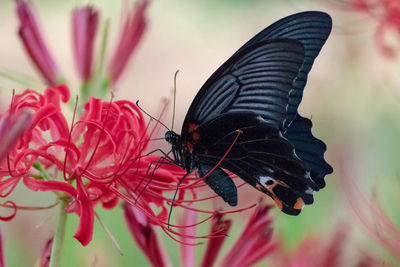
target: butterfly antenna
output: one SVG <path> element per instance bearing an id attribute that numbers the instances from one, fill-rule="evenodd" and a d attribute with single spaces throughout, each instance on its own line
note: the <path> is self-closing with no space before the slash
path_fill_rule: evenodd
<path id="1" fill-rule="evenodd" d="M 159 120 L 152 116 L 139 106 L 139 100 L 136 101 L 136 106 L 144 113 L 152 119 L 159 123 L 163 126 L 169 131 L 171 130 L 163 123 Z"/>
<path id="2" fill-rule="evenodd" d="M 176 86 L 177 76 L 179 72 L 179 70 L 177 70 L 174 75 L 174 82 L 173 99 L 173 110 L 172 121 L 172 125 L 171 129 L 173 130 L 175 117 L 176 103 Z"/>
<path id="3" fill-rule="evenodd" d="M 170 228 L 170 220 L 172 212 L 172 208 L 173 208 L 177 193 L 180 185 L 183 181 L 189 174 L 190 173 L 186 173 L 179 181 L 177 185 L 177 187 L 174 194 L 171 204 L 168 217 L 168 222 L 167 227 Z"/>

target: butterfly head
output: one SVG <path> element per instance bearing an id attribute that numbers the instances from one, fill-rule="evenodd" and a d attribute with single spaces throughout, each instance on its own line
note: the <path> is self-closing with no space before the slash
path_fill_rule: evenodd
<path id="1" fill-rule="evenodd" d="M 173 145 L 175 145 L 181 143 L 182 143 L 182 139 L 180 135 L 177 134 L 173 131 L 168 131 L 165 133 L 165 137 L 166 141 Z"/>

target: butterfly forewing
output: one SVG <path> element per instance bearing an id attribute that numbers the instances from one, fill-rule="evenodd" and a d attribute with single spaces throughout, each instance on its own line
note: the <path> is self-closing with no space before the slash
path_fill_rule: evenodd
<path id="1" fill-rule="evenodd" d="M 303 64 L 299 71 L 298 75 L 294 82 L 291 92 L 289 94 L 289 104 L 287 108 L 286 120 L 283 126 L 283 130 L 287 128 L 292 120 L 296 117 L 298 107 L 302 99 L 303 91 L 307 81 L 307 77 L 315 59 L 318 55 L 322 47 L 325 43 L 332 29 L 332 19 L 328 14 L 317 11 L 309 11 L 305 12 L 299 13 L 284 18 L 274 23 L 255 36 L 239 49 L 236 53 L 239 53 L 246 48 L 255 44 L 261 42 L 271 39 L 280 38 L 287 38 L 297 40 L 303 45 L 305 55 Z"/>
<path id="2" fill-rule="evenodd" d="M 332 25 L 332 21 L 329 15 L 325 13 L 316 11 L 309 11 L 292 15 L 284 18 L 271 25 L 259 33 L 246 43 L 207 80 L 196 96 L 188 112 L 183 125 L 182 134 L 186 133 L 188 128 L 189 123 L 195 121 L 197 116 L 196 111 L 201 110 L 201 107 L 211 99 L 209 98 L 220 99 L 221 106 L 215 105 L 216 109 L 212 114 L 216 116 L 224 112 L 223 106 L 231 101 L 234 93 L 238 91 L 239 86 L 232 77 L 228 78 L 229 72 L 237 57 L 254 45 L 273 39 L 277 39 L 282 38 L 296 40 L 302 44 L 304 51 L 304 61 L 292 85 L 288 97 L 285 113 L 285 120 L 281 128 L 286 129 L 297 114 L 297 108 L 301 101 L 303 90 L 307 80 L 307 76 L 315 59 L 323 46 L 331 31 Z M 264 106 L 259 106 L 259 110 L 255 105 L 251 109 L 259 111 L 262 116 L 265 111 Z M 265 97 L 264 102 L 271 98 Z M 268 115 L 265 119 L 269 120 Z M 221 80 L 222 76 L 226 78 Z"/>
<path id="3" fill-rule="evenodd" d="M 261 115 L 267 122 L 279 129 L 285 120 L 289 93 L 292 87 L 293 81 L 297 75 L 299 70 L 303 63 L 304 55 L 303 47 L 297 40 L 279 39 L 259 43 L 249 47 L 229 60 L 230 65 L 225 65 L 226 69 L 220 71 L 220 75 L 215 77 L 215 82 L 200 95 L 196 97 L 186 118 L 182 131 L 183 138 L 187 139 L 187 134 L 190 134 L 189 127 L 189 123 L 196 123 L 197 125 L 211 120 L 221 114 L 232 112 L 245 112 L 250 111 Z"/>

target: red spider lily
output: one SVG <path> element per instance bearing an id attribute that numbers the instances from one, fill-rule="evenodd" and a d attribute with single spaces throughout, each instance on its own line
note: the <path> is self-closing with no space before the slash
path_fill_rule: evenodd
<path id="1" fill-rule="evenodd" d="M 19 30 L 19 34 L 26 51 L 47 84 L 51 86 L 58 85 L 61 77 L 58 68 L 45 43 L 41 32 L 37 22 L 37 18 L 32 3 L 28 0 L 15 0 L 17 5 L 17 12 L 20 24 Z M 146 22 L 145 15 L 149 1 L 145 0 L 141 0 L 127 13 L 123 21 L 119 39 L 108 65 L 107 74 L 110 84 L 114 86 L 123 72 L 136 48 L 139 43 L 146 28 Z M 93 61 L 94 43 L 99 23 L 99 12 L 90 6 L 80 8 L 76 8 L 72 14 L 73 51 L 78 74 L 85 83 L 91 81 L 93 69 Z M 125 5 L 123 11 L 127 10 Z"/>
<path id="2" fill-rule="evenodd" d="M 225 256 L 222 260 L 221 266 L 250 266 L 256 263 L 270 253 L 275 247 L 275 243 L 271 243 L 272 231 L 271 223 L 273 219 L 267 214 L 271 207 L 260 202 L 238 240 L 236 240 L 235 244 Z M 201 265 L 202 267 L 213 266 L 220 252 L 221 247 L 228 236 L 229 231 L 231 227 L 232 221 L 223 218 L 226 213 L 216 212 L 211 216 L 211 226 L 206 248 Z M 195 238 L 195 226 L 200 223 L 194 223 L 195 217 L 193 213 L 185 211 L 185 215 L 187 224 L 180 227 L 187 230 L 185 232 L 181 231 L 183 238 L 181 244 L 181 252 L 185 252 L 181 256 L 183 266 L 194 266 L 194 250 L 189 252 L 194 244 L 191 244 L 186 240 Z M 181 226 L 183 221 L 181 220 Z"/>
<path id="3" fill-rule="evenodd" d="M 225 214 L 231 212 L 215 212 L 209 217 L 203 221 L 197 222 L 197 213 L 192 205 L 187 205 L 182 217 L 178 218 L 179 232 L 172 232 L 180 236 L 179 242 L 181 246 L 181 266 L 195 266 L 195 251 L 197 244 L 193 243 L 193 239 L 200 238 L 208 238 L 207 245 L 201 265 L 204 267 L 213 266 L 220 252 L 221 247 L 228 236 L 232 221 L 224 219 Z M 272 207 L 261 203 L 260 204 L 249 220 L 242 234 L 228 253 L 222 260 L 221 266 L 250 266 L 256 263 L 274 250 L 276 243 L 271 243 L 272 231 L 271 225 L 272 220 L 268 212 Z M 165 266 L 169 265 L 169 260 L 162 245 L 158 239 L 151 220 L 140 211 L 131 206 L 124 204 L 125 217 L 128 226 L 134 238 L 150 261 L 155 266 Z M 209 234 L 202 237 L 196 236 L 196 227 L 200 224 L 211 218 L 211 226 Z"/>
<path id="4" fill-rule="evenodd" d="M 400 260 L 400 230 L 393 222 L 375 198 L 375 200 L 368 197 L 365 194 L 360 188 L 354 175 L 350 174 L 347 165 L 342 166 L 340 178 L 341 180 L 343 193 L 350 207 L 363 226 L 366 231 L 385 248 L 398 260 Z"/>
<path id="5" fill-rule="evenodd" d="M 370 1 L 366 0 L 349 0 L 348 3 L 354 10 L 359 11 L 366 13 L 379 22 L 378 28 L 376 32 L 376 39 L 377 43 L 384 55 L 391 57 L 395 55 L 393 48 L 388 45 L 386 41 L 386 35 L 391 29 L 399 35 L 400 35 L 400 0 L 374 0 Z"/>
<path id="6" fill-rule="evenodd" d="M 95 8 L 91 6 L 80 8 L 76 8 L 72 13 L 72 24 L 73 42 L 75 61 L 78 73 L 83 81 L 85 82 L 89 81 L 92 75 L 92 70 L 94 43 L 98 27 L 99 16 L 98 12 Z"/>
<path id="7" fill-rule="evenodd" d="M 223 219 L 223 215 L 221 213 L 217 213 L 217 215 L 212 219 L 210 233 L 216 233 L 217 236 L 212 237 L 208 240 L 206 249 L 203 260 L 201 265 L 202 267 L 213 266 L 215 261 L 216 261 L 217 257 L 231 227 L 232 221 Z"/>
<path id="8" fill-rule="evenodd" d="M 17 8 L 17 12 L 20 24 L 18 33 L 28 54 L 38 70 L 45 80 L 48 85 L 53 86 L 57 85 L 60 78 L 58 68 L 55 63 L 45 43 L 39 27 L 37 21 L 33 6 L 30 1 L 20 0 L 16 0 Z"/>
<path id="9" fill-rule="evenodd" d="M 61 101 L 66 102 L 69 98 L 69 90 L 65 85 L 47 89 L 43 95 L 31 90 L 27 90 L 21 94 L 14 97 L 12 108 L 16 114 L 22 110 L 27 110 L 35 114 L 31 127 L 25 134 L 16 148 L 9 152 L 9 160 L 3 162 L 0 166 L 0 188 L 3 198 L 11 193 L 21 179 L 28 188 L 35 191 L 58 191 L 65 194 L 69 203 L 66 212 L 76 212 L 80 217 L 79 226 L 75 236 L 83 245 L 87 245 L 92 238 L 94 219 L 94 205 L 101 203 L 103 207 L 109 209 L 116 206 L 120 197 L 134 205 L 158 224 L 165 224 L 168 213 L 165 204 L 171 201 L 161 195 L 167 190 L 173 191 L 182 172 L 178 167 L 160 168 L 146 177 L 148 167 L 151 161 L 160 161 L 158 156 L 142 156 L 148 144 L 149 137 L 144 119 L 136 105 L 128 101 L 105 102 L 98 99 L 92 98 L 84 105 L 84 111 L 79 120 L 73 123 L 70 130 L 61 109 Z M 150 206 L 151 202 L 162 209 L 159 214 L 154 214 Z"/>
<path id="10" fill-rule="evenodd" d="M 260 202 L 257 208 L 249 220 L 244 230 L 239 238 L 235 243 L 235 244 L 224 258 L 221 265 L 224 266 L 250 266 L 256 263 L 274 250 L 277 243 L 271 242 L 273 229 L 272 230 L 271 224 L 273 220 L 268 214 L 268 211 L 273 207 Z"/>
<path id="11" fill-rule="evenodd" d="M 301 266 L 320 267 L 336 267 L 343 266 L 343 258 L 345 250 L 345 245 L 348 239 L 347 228 L 339 226 L 336 229 L 333 235 L 327 237 L 323 235 L 310 235 L 301 242 L 291 254 L 284 253 L 282 244 L 279 245 L 275 255 L 278 266 L 301 267 Z"/>
<path id="12" fill-rule="evenodd" d="M 169 262 L 167 255 L 158 237 L 155 229 L 149 218 L 142 213 L 134 207 L 128 204 L 124 204 L 124 211 L 125 219 L 127 223 L 129 229 L 133 237 L 143 252 L 147 257 L 152 264 L 154 266 L 158 267 L 169 266 L 168 262 Z"/>
<path id="13" fill-rule="evenodd" d="M 340 223 L 332 234 L 310 234 L 297 246 L 293 252 L 289 253 L 284 250 L 283 241 L 280 241 L 272 257 L 275 266 L 290 267 L 339 267 L 343 266 L 368 267 L 381 266 L 376 258 L 370 253 L 361 253 L 355 257 L 353 255 L 353 260 L 349 262 L 348 257 L 348 248 L 350 248 L 349 228 Z"/>
<path id="14" fill-rule="evenodd" d="M 127 64 L 131 56 L 135 50 L 141 39 L 147 25 L 145 17 L 145 13 L 149 2 L 148 0 L 142 0 L 134 5 L 130 12 L 128 11 L 123 22 L 118 43 L 111 59 L 109 63 L 107 71 L 109 75 L 111 84 L 114 85 L 116 84 Z M 126 10 L 130 9 L 127 7 L 122 7 Z"/>
<path id="15" fill-rule="evenodd" d="M 25 110 L 21 110 L 17 113 L 12 112 L 2 117 L 0 123 L 0 164 L 6 156 L 9 151 L 15 146 L 18 141 L 23 135 L 27 129 L 31 126 L 33 115 Z"/>

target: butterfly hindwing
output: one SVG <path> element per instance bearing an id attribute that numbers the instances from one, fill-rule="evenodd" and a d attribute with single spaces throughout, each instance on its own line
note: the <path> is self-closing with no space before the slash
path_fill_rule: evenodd
<path id="1" fill-rule="evenodd" d="M 193 151 L 197 156 L 200 163 L 215 166 L 222 157 L 223 159 L 219 166 L 232 172 L 254 187 L 272 197 L 284 212 L 295 215 L 301 210 L 303 204 L 311 204 L 313 200 L 313 191 L 320 188 L 310 179 L 308 167 L 295 155 L 294 148 L 287 139 L 283 137 L 278 129 L 270 125 L 260 116 L 252 112 L 242 113 L 236 112 L 223 114 L 211 121 L 199 126 L 191 135 L 197 137 L 189 140 L 193 146 Z M 229 149 L 228 155 L 224 156 Z"/>
<path id="2" fill-rule="evenodd" d="M 289 140 L 294 146 L 296 154 L 303 162 L 305 162 L 310 170 L 310 175 L 314 182 L 322 189 L 325 185 L 324 177 L 328 174 L 332 173 L 333 171 L 332 167 L 326 162 L 324 158 L 324 154 L 326 150 L 326 145 L 320 140 L 314 137 L 311 131 L 312 126 L 312 122 L 308 119 L 301 116 L 298 113 L 296 117 L 289 126 L 286 132 L 282 135 Z"/>

